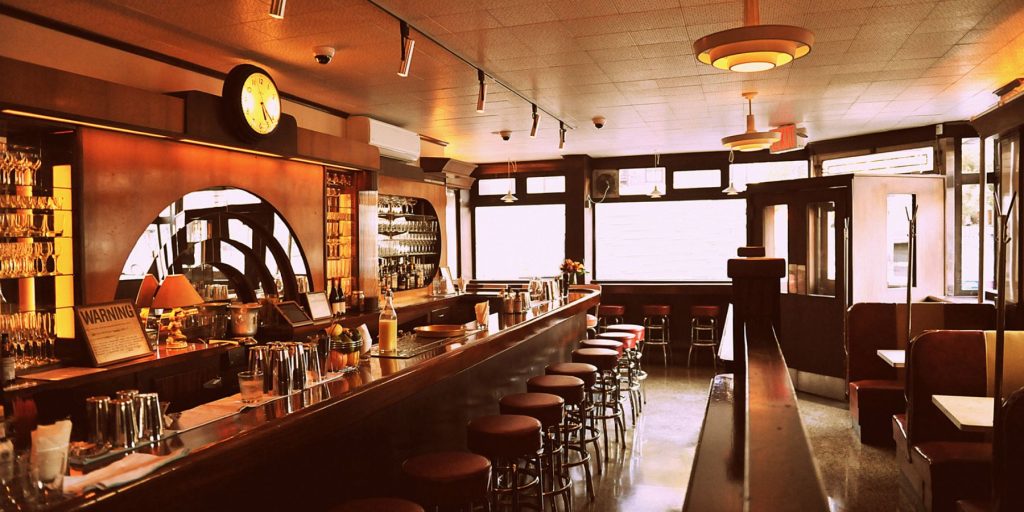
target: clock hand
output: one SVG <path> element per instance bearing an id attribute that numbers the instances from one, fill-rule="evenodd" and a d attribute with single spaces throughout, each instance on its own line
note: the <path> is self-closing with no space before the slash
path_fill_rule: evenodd
<path id="1" fill-rule="evenodd" d="M 265 120 L 269 120 L 269 113 L 267 108 L 265 104 L 261 100 L 261 105 L 263 113 Z"/>

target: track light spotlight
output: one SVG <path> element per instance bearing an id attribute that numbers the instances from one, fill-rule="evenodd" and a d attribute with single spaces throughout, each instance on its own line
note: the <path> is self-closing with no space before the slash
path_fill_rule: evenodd
<path id="1" fill-rule="evenodd" d="M 565 145 L 565 140 L 566 130 L 562 121 L 559 121 L 559 148 L 560 150 L 564 149 Z"/>
<path id="2" fill-rule="evenodd" d="M 539 126 L 540 117 L 538 111 L 536 104 L 532 104 L 532 124 L 529 136 L 532 138 L 536 137 Z"/>
<path id="3" fill-rule="evenodd" d="M 408 23 L 401 21 L 400 23 L 401 37 L 401 61 L 399 70 L 397 74 L 401 77 L 408 77 L 414 50 L 415 41 L 409 37 L 410 31 Z"/>
<path id="4" fill-rule="evenodd" d="M 271 0 L 270 8 L 269 12 L 269 16 L 276 19 L 282 19 L 284 18 L 286 3 L 287 0 Z"/>
<path id="5" fill-rule="evenodd" d="M 481 113 L 485 112 L 486 95 L 487 85 L 485 82 L 485 76 L 483 71 L 478 69 L 477 71 L 479 86 L 476 110 L 476 112 Z"/>

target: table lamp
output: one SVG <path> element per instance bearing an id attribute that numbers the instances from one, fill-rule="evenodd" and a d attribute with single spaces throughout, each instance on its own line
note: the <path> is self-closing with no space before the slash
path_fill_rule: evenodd
<path id="1" fill-rule="evenodd" d="M 172 315 L 176 316 L 176 309 L 200 304 L 204 301 L 189 281 L 184 275 L 176 274 L 167 276 L 157 292 L 150 305 L 151 309 L 172 310 Z M 180 324 L 172 317 L 170 328 L 166 343 L 167 348 L 172 349 L 188 348 L 184 336 L 180 331 Z"/>
<path id="2" fill-rule="evenodd" d="M 159 284 L 155 277 L 151 274 L 146 274 L 142 280 L 135 299 L 134 304 L 140 315 L 144 319 L 147 315 L 146 313 L 151 307 L 158 288 Z"/>

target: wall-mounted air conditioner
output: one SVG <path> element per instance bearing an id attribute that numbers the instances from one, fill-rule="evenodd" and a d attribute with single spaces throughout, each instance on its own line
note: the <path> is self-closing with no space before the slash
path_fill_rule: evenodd
<path id="1" fill-rule="evenodd" d="M 420 156 L 420 138 L 417 133 L 370 118 L 360 117 L 351 117 L 349 121 L 350 130 L 368 121 L 368 143 L 379 148 L 381 156 L 387 157 L 406 162 L 416 162 Z"/>
<path id="2" fill-rule="evenodd" d="M 606 198 L 615 198 L 619 197 L 619 171 L 616 169 L 601 169 L 599 170 L 594 170 L 590 186 L 590 195 L 593 201 L 602 201 Z"/>

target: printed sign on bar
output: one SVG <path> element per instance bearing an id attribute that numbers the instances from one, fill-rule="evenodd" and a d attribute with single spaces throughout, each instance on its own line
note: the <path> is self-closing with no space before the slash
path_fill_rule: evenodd
<path id="1" fill-rule="evenodd" d="M 75 311 L 94 364 L 99 367 L 127 360 L 151 355 L 151 350 L 131 302 L 127 300 L 86 306 L 76 306 Z"/>

